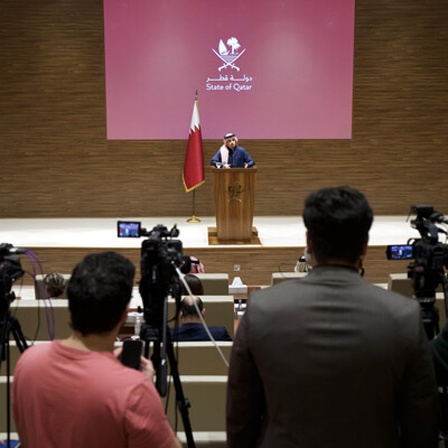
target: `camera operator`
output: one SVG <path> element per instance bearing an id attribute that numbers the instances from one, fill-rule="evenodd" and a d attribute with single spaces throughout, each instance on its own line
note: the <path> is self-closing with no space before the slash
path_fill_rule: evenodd
<path id="1" fill-rule="evenodd" d="M 68 284 L 67 292 L 73 333 L 66 339 L 32 347 L 23 353 L 15 370 L 13 386 L 13 413 L 21 442 L 25 448 L 61 447 L 65 448 L 90 447 L 127 448 L 177 448 L 182 447 L 166 419 L 161 401 L 152 381 L 153 371 L 152 362 L 141 357 L 141 372 L 122 365 L 113 351 L 117 335 L 127 316 L 132 292 L 135 269 L 131 262 L 114 251 L 87 255 L 74 269 Z"/>

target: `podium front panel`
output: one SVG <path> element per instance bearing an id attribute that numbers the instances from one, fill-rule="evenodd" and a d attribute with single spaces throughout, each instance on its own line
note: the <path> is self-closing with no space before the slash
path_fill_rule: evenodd
<path id="1" fill-rule="evenodd" d="M 219 241 L 246 242 L 250 241 L 252 236 L 253 213 L 255 198 L 255 194 L 256 168 L 242 169 L 220 169 L 212 168 L 213 173 L 214 197 L 217 231 L 217 237 Z"/>

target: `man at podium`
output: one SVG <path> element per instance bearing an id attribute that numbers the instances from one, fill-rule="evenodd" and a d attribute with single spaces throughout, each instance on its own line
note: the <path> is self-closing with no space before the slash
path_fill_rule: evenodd
<path id="1" fill-rule="evenodd" d="M 238 139 L 234 133 L 226 133 L 223 139 L 224 144 L 221 147 L 211 160 L 211 165 L 221 169 L 221 167 L 228 168 L 251 168 L 255 163 L 247 151 L 242 147 L 238 145 Z"/>

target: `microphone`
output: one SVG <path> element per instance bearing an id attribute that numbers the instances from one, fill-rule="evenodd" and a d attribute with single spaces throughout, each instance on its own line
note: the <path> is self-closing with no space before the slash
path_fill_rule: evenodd
<path id="1" fill-rule="evenodd" d="M 444 215 L 438 212 L 434 212 L 434 213 L 430 215 L 429 219 L 434 222 L 439 223 L 448 224 L 448 219 L 444 217 Z"/>
<path id="2" fill-rule="evenodd" d="M 27 249 L 14 247 L 13 245 L 7 243 L 3 243 L 1 244 L 0 245 L 0 256 L 4 256 L 18 254 L 26 254 L 28 250 Z"/>

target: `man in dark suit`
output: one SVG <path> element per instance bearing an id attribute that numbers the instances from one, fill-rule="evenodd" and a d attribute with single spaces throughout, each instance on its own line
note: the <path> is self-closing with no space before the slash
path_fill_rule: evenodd
<path id="1" fill-rule="evenodd" d="M 199 311 L 204 318 L 205 314 L 205 309 L 202 300 L 196 296 L 187 296 L 182 299 L 181 303 L 179 316 L 182 324 L 179 328 L 175 328 L 171 330 L 171 336 L 173 341 L 209 341 L 210 339 L 197 312 L 194 302 L 195 300 Z M 208 328 L 215 341 L 233 341 L 227 330 L 224 326 L 210 326 Z"/>
<path id="2" fill-rule="evenodd" d="M 370 284 L 362 279 L 362 261 L 366 254 L 369 230 L 373 220 L 373 213 L 365 197 L 358 191 L 349 187 L 320 189 L 306 199 L 303 217 L 307 232 L 306 248 L 311 257 L 312 269 L 305 278 L 287 281 L 252 294 L 236 334 L 230 362 L 227 403 L 227 440 L 229 448 L 237 447 L 372 448 L 436 448 L 438 436 L 438 406 L 434 371 L 428 343 L 421 321 L 419 303 Z"/>

